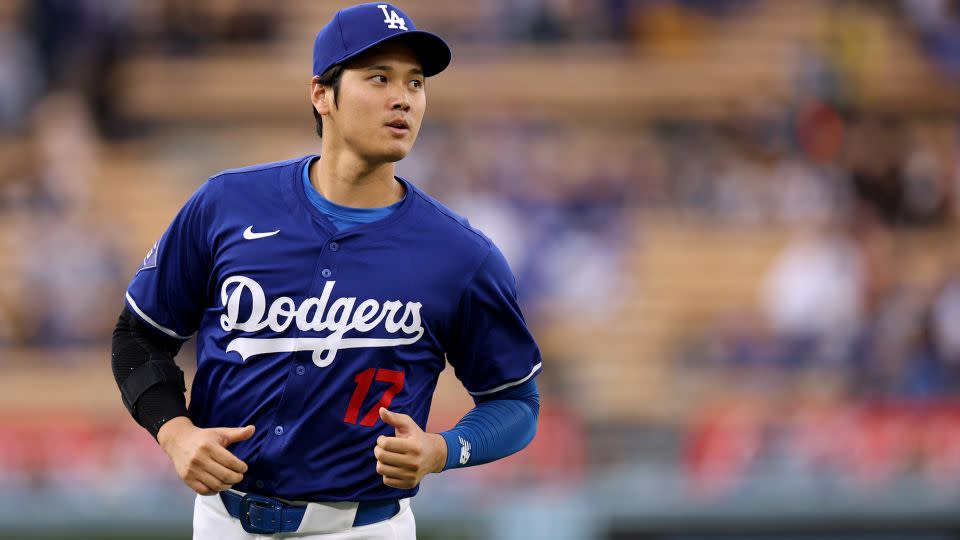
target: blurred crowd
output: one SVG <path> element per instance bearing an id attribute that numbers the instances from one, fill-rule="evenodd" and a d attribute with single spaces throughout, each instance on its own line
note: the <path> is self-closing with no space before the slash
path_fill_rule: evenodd
<path id="1" fill-rule="evenodd" d="M 923 403 L 960 396 L 960 254 L 950 242 L 960 204 L 960 120 L 941 113 L 874 110 L 860 103 L 858 31 L 855 15 L 836 18 L 820 43 L 803 45 L 795 60 L 795 94 L 785 101 L 762 95 L 746 96 L 719 120 L 651 115 L 646 121 L 575 123 L 494 112 L 446 121 L 427 121 L 414 152 L 398 169 L 483 230 L 502 248 L 518 278 L 524 310 L 534 327 L 548 325 L 555 315 L 605 320 L 644 288 L 629 272 L 628 256 L 643 249 L 643 221 L 652 215 L 739 229 L 778 228 L 793 237 L 757 284 L 758 300 L 686 329 L 677 347 L 677 378 L 700 372 L 729 383 L 736 396 L 695 414 L 685 441 L 689 470 L 724 479 L 765 453 L 779 459 L 783 446 L 809 450 L 809 468 L 817 468 L 825 451 L 836 464 L 852 458 L 810 435 L 809 423 L 842 416 L 832 433 L 861 430 L 866 441 L 875 421 L 908 423 L 912 412 L 864 413 L 864 405 L 884 401 Z M 67 347 L 106 344 L 138 257 L 112 219 L 92 202 L 104 147 L 144 135 L 141 126 L 117 109 L 116 69 L 142 51 L 180 57 L 281 39 L 284 23 L 266 1 L 11 0 L 0 3 L 0 224 L 0 272 L 0 347 Z M 736 17 L 761 1 L 513 0 L 470 3 L 468 23 L 451 27 L 448 37 L 455 43 L 630 44 L 646 54 L 668 55 L 706 38 L 709 20 Z M 960 74 L 958 2 L 905 0 L 882 3 L 896 16 L 908 22 L 920 47 L 948 78 Z M 563 467 L 580 473 L 584 461 L 603 459 L 585 454 L 583 431 L 562 395 L 547 413 L 560 417 L 531 456 L 501 469 L 497 481 L 537 465 L 555 477 Z M 955 455 L 933 453 L 929 463 L 954 470 Z M 909 249 L 911 234 L 927 240 L 926 249 Z M 956 427 L 959 417 L 945 411 L 943 425 Z M 569 453 L 555 464 L 551 445 Z M 911 432 L 902 437 L 928 439 L 935 435 Z"/>
<path id="2" fill-rule="evenodd" d="M 455 126 L 432 126 L 426 127 L 413 155 L 401 164 L 398 170 L 421 183 L 429 191 L 491 237 L 505 254 L 520 284 L 520 299 L 529 318 L 537 322 L 549 317 L 549 310 L 561 310 L 587 317 L 598 317 L 613 310 L 623 285 L 621 257 L 632 236 L 632 212 L 641 203 L 643 184 L 637 173 L 642 169 L 640 147 L 644 134 L 630 130 L 583 130 L 570 125 L 505 120 L 479 124 L 470 122 Z"/>

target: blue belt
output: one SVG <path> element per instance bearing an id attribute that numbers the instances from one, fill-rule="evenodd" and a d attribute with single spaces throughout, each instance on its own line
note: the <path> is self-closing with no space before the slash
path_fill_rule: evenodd
<path id="1" fill-rule="evenodd" d="M 299 528 L 307 507 L 291 505 L 274 498 L 252 494 L 240 495 L 230 491 L 222 491 L 220 496 L 229 515 L 240 520 L 241 525 L 246 532 L 254 534 L 270 534 L 294 532 Z M 391 518 L 400 512 L 399 500 L 388 500 L 386 501 L 359 502 L 353 525 L 355 527 L 376 523 Z"/>

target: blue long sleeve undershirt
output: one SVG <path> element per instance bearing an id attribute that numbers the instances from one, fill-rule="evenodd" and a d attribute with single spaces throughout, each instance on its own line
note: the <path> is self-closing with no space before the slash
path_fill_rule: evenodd
<path id="1" fill-rule="evenodd" d="M 447 459 L 444 470 L 483 464 L 508 456 L 524 448 L 535 437 L 540 405 L 539 393 L 534 378 L 523 383 L 492 394 L 474 397 L 476 406 L 470 411 L 450 430 L 440 433 L 447 443 Z"/>

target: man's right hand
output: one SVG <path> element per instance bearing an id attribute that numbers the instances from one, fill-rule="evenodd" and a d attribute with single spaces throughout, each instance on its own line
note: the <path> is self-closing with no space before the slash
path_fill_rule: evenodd
<path id="1" fill-rule="evenodd" d="M 254 434 L 255 428 L 252 424 L 241 428 L 197 428 L 188 417 L 180 416 L 170 420 L 163 425 L 158 432 L 157 439 L 161 447 L 173 462 L 178 475 L 186 485 L 201 495 L 211 495 L 227 489 L 241 481 L 248 468 L 246 464 L 225 448 L 234 443 L 248 439 Z"/>

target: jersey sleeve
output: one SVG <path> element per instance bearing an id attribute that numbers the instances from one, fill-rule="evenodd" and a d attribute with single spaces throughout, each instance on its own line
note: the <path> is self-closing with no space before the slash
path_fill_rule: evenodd
<path id="1" fill-rule="evenodd" d="M 126 303 L 130 310 L 153 329 L 172 337 L 183 339 L 189 338 L 197 329 L 208 299 L 208 286 L 212 265 L 212 251 L 208 236 L 209 226 L 208 207 L 212 182 L 208 181 L 196 191 L 175 217 L 160 239 L 147 254 L 128 287 L 126 294 Z"/>
<path id="2" fill-rule="evenodd" d="M 541 353 L 525 322 L 517 301 L 516 282 L 503 255 L 494 245 L 491 250 L 467 286 L 460 300 L 452 338 L 448 345 L 447 356 L 458 378 L 473 396 L 487 395 L 523 383 L 537 374 L 541 367 Z"/>

